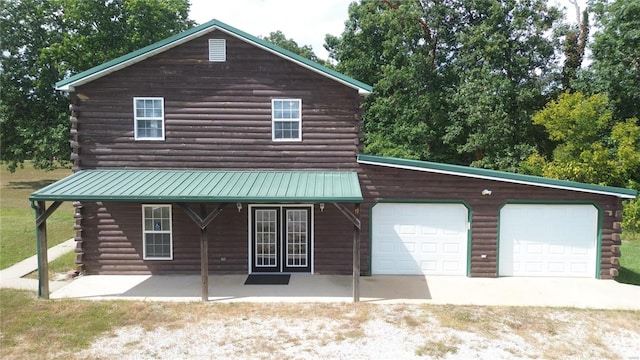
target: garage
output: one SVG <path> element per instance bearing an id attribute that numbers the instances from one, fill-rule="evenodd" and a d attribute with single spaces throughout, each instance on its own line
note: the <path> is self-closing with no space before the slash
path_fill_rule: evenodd
<path id="1" fill-rule="evenodd" d="M 592 204 L 507 204 L 500 210 L 499 243 L 499 276 L 567 277 L 596 277 L 598 253 L 598 209 Z"/>
<path id="2" fill-rule="evenodd" d="M 374 206 L 372 211 L 371 244 L 372 249 L 371 262 L 372 274 L 455 275 L 467 276 L 469 213 L 465 205 L 458 203 L 379 203 Z"/>

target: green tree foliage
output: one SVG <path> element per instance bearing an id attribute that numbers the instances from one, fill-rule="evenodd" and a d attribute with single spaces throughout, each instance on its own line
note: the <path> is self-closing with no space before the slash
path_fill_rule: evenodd
<path id="1" fill-rule="evenodd" d="M 337 69 L 376 86 L 374 92 L 365 105 L 366 152 L 377 154 L 481 166 L 506 170 L 512 169 L 532 152 L 537 141 L 545 142 L 543 133 L 531 123 L 530 116 L 547 102 L 551 96 L 548 89 L 560 72 L 554 67 L 556 43 L 548 36 L 554 22 L 562 15 L 543 0 L 529 1 L 453 0 L 437 1 L 363 1 L 350 5 L 348 21 L 341 38 L 327 36 L 326 43 L 332 57 L 338 61 Z"/>
<path id="2" fill-rule="evenodd" d="M 328 64 L 323 60 L 318 58 L 314 52 L 312 46 L 308 45 L 299 46 L 293 39 L 286 38 L 283 32 L 279 31 L 272 32 L 267 36 L 261 38 L 264 40 L 283 48 L 296 54 L 318 63 L 326 66 Z"/>
<path id="3" fill-rule="evenodd" d="M 592 51 L 592 62 L 589 73 L 585 76 L 586 87 L 593 93 L 600 92 L 606 93 L 612 101 L 615 119 L 623 119 L 635 117 L 640 117 L 640 0 L 592 0 L 589 5 L 595 16 L 597 30 L 591 47 Z"/>
<path id="4" fill-rule="evenodd" d="M 187 29 L 195 24 L 188 19 L 189 2 L 184 0 L 0 0 L 1 74 L 2 91 L 0 95 L 0 154 L 12 170 L 26 160 L 33 160 L 36 168 L 53 168 L 55 157 L 65 160 L 69 158 L 68 131 L 68 101 L 63 93 L 54 91 L 54 84 L 65 77 L 79 72 Z"/>
<path id="5" fill-rule="evenodd" d="M 544 126 L 550 136 L 557 144 L 552 156 L 548 158 L 536 153 L 530 156 L 522 165 L 522 171 L 548 177 L 596 184 L 640 189 L 640 125 L 637 118 L 630 118 L 623 121 L 615 121 L 610 106 L 608 97 L 603 94 L 586 96 L 579 92 L 575 93 L 564 92 L 556 100 L 549 103 L 545 108 L 534 115 L 533 120 L 536 124 Z M 625 204 L 624 220 L 627 227 L 640 231 L 640 207 L 637 200 Z"/>

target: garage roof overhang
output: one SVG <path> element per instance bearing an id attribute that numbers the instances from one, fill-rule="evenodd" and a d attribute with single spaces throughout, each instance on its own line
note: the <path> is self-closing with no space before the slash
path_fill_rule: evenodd
<path id="1" fill-rule="evenodd" d="M 258 203 L 281 202 L 300 202 L 361 203 L 363 200 L 357 173 L 353 172 L 327 171 L 209 171 L 187 170 L 83 170 L 34 192 L 30 197 L 30 201 L 86 201 L 119 202 L 189 202 L 194 203 L 219 202 L 247 202 Z"/>
<path id="2" fill-rule="evenodd" d="M 637 190 L 630 189 L 581 183 L 520 174 L 463 166 L 422 161 L 367 155 L 362 154 L 358 156 L 358 163 L 429 172 L 451 175 L 507 182 L 521 184 L 567 190 L 591 193 L 614 196 L 625 199 L 632 199 L 638 196 Z"/>

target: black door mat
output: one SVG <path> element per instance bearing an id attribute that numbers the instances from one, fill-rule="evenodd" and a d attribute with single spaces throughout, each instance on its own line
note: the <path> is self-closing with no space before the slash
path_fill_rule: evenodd
<path id="1" fill-rule="evenodd" d="M 250 274 L 247 278 L 244 284 L 247 285 L 288 285 L 290 278 L 290 274 Z"/>

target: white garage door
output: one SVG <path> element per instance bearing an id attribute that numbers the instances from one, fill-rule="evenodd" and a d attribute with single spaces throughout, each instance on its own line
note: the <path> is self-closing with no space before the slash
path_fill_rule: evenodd
<path id="1" fill-rule="evenodd" d="M 439 275 L 466 275 L 467 264 L 468 220 L 468 210 L 463 204 L 417 204 L 395 203 L 380 203 L 373 206 L 372 217 L 372 274 L 416 274 Z"/>
<path id="2" fill-rule="evenodd" d="M 596 277 L 598 212 L 594 205 L 550 205 L 510 204 L 504 206 L 500 211 L 499 262 L 499 276 L 539 276 Z"/>

